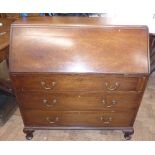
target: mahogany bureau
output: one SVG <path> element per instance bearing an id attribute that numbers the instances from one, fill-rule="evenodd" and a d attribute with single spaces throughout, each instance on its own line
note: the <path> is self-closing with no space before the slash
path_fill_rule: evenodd
<path id="1" fill-rule="evenodd" d="M 130 139 L 134 131 L 133 126 L 136 116 L 147 82 L 149 75 L 148 31 L 147 27 L 143 26 L 133 26 L 109 25 L 104 18 L 72 17 L 35 17 L 21 19 L 12 24 L 11 31 L 10 53 L 9 60 L 11 78 L 13 83 L 24 124 L 24 131 L 27 139 L 32 139 L 34 130 L 55 129 L 101 129 L 122 130 L 124 134 L 125 139 Z"/>

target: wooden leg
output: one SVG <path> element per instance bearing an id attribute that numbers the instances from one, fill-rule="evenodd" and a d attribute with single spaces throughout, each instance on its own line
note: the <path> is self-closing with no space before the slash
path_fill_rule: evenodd
<path id="1" fill-rule="evenodd" d="M 132 138 L 132 134 L 134 134 L 134 129 L 129 129 L 131 130 L 123 130 L 125 140 L 130 140 Z"/>
<path id="2" fill-rule="evenodd" d="M 34 130 L 24 129 L 23 130 L 23 131 L 26 135 L 26 139 L 29 140 L 31 140 L 33 138 L 33 134 Z"/>

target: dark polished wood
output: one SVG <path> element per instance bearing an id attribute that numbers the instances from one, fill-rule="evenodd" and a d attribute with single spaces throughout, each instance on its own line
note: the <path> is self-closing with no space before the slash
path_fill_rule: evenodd
<path id="1" fill-rule="evenodd" d="M 0 18 L 0 62 L 4 61 L 2 60 L 7 60 L 8 63 L 9 50 L 9 46 L 10 32 L 10 28 L 11 24 L 13 21 L 14 20 L 8 19 Z"/>
<path id="2" fill-rule="evenodd" d="M 134 111 L 126 112 L 115 112 L 95 111 L 50 111 L 32 110 L 25 110 L 24 112 L 24 116 L 25 122 L 24 122 L 26 126 L 64 126 L 62 127 L 69 126 L 77 126 L 90 127 L 88 126 L 95 127 L 102 127 L 108 126 L 115 127 L 128 127 L 132 126 L 133 122 L 132 121 L 134 117 Z"/>
<path id="3" fill-rule="evenodd" d="M 10 33 L 9 35 L 10 30 L 10 26 L 13 21 L 13 20 L 8 19 L 0 18 L 0 50 L 6 48 L 9 44 L 9 39 Z"/>
<path id="4" fill-rule="evenodd" d="M 15 87 L 17 91 L 68 91 L 94 91 L 92 90 L 101 91 L 143 91 L 146 85 L 142 85 L 145 80 L 147 79 L 146 76 L 137 77 L 112 75 L 98 74 L 75 74 L 54 74 L 42 75 L 34 74 L 22 75 L 18 75 L 14 74 L 16 75 L 12 75 L 12 79 L 14 82 Z"/>
<path id="5" fill-rule="evenodd" d="M 10 29 L 11 23 L 15 20 L 11 19 L 0 18 L 0 63 L 5 60 L 6 60 L 7 64 L 8 64 L 9 51 L 9 47 L 10 33 Z M 7 79 L 9 79 L 9 77 L 4 78 L 6 79 L 3 78 L 3 80 L 0 76 L 0 90 L 2 90 L 4 92 L 8 93 L 13 94 L 11 82 Z M 8 70 L 5 71 L 8 72 Z M 9 89 L 8 87 L 9 85 Z"/>
<path id="6" fill-rule="evenodd" d="M 49 110 L 53 111 L 58 110 L 72 110 L 70 111 L 79 110 L 116 110 L 131 110 L 136 109 L 139 105 L 140 100 L 142 95 L 142 93 L 132 92 L 131 93 L 127 92 L 102 92 L 104 91 L 98 92 L 99 91 L 93 92 L 74 92 L 71 91 L 67 92 L 57 92 L 51 93 L 47 92 L 41 93 L 43 92 L 36 92 L 34 93 L 30 92 L 22 93 L 18 93 L 18 98 L 24 109 L 32 109 Z"/>
<path id="7" fill-rule="evenodd" d="M 58 72 L 63 73 L 61 72 L 73 73 L 71 72 L 80 73 L 122 73 L 122 74 L 129 73 L 149 73 L 148 51 L 148 31 L 147 27 L 141 26 L 109 26 L 103 18 L 72 17 L 55 17 L 33 18 L 34 17 L 26 19 L 16 21 L 12 26 L 11 47 L 10 58 L 11 56 L 10 67 L 11 72 Z"/>
<path id="8" fill-rule="evenodd" d="M 11 23 L 15 20 L 9 19 L 0 18 L 0 69 L 1 67 L 0 74 L 0 124 L 1 126 L 5 124 L 10 117 L 14 112 L 16 109 L 16 100 L 13 94 L 12 84 L 11 83 L 8 73 L 8 69 L 6 69 L 8 66 L 9 47 L 10 31 Z M 5 63 L 6 60 L 6 67 L 2 67 Z"/>
<path id="9" fill-rule="evenodd" d="M 2 62 L 4 60 L 8 59 L 8 54 L 9 48 L 7 47 L 0 50 L 0 62 Z"/>
<path id="10" fill-rule="evenodd" d="M 150 44 L 149 43 L 150 47 L 149 50 L 150 48 L 150 65 L 151 73 L 155 71 L 155 34 L 150 34 L 149 42 Z"/>
<path id="11" fill-rule="evenodd" d="M 11 76 L 24 124 L 24 131 L 28 140 L 33 137 L 33 131 L 37 129 L 118 129 L 123 131 L 125 139 L 130 139 L 133 132 L 133 126 L 140 103 L 148 80 L 150 69 L 149 63 L 148 38 L 148 29 L 144 26 L 129 26 L 111 25 L 103 18 L 71 17 L 45 17 L 41 18 L 26 18 L 16 21 L 12 26 L 11 32 L 10 65 Z"/>

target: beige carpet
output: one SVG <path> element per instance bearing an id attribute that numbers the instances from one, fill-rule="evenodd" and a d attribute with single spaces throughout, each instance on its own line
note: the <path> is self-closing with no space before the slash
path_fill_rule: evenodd
<path id="1" fill-rule="evenodd" d="M 150 77 L 148 85 L 143 98 L 142 103 L 139 110 L 134 126 L 135 132 L 132 138 L 132 140 L 155 140 L 155 75 L 154 75 Z M 77 140 L 123 140 L 123 133 L 120 131 L 113 131 L 93 130 L 54 130 L 46 131 L 48 130 L 44 131 L 35 131 L 33 140 L 72 140 L 70 141 Z M 0 127 L 0 140 L 26 140 L 25 135 L 22 131 L 23 129 L 23 125 L 20 114 L 19 109 L 17 109 L 17 110 L 14 114 L 9 120 L 3 127 Z"/>

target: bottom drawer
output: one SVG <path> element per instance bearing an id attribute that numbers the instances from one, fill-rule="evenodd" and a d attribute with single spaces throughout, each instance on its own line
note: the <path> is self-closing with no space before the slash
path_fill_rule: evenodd
<path id="1" fill-rule="evenodd" d="M 119 113 L 115 112 L 111 112 L 93 111 L 66 111 L 57 111 L 51 112 L 51 111 L 31 110 L 26 110 L 28 111 L 24 111 L 23 115 L 24 119 L 24 122 L 26 126 L 43 126 L 43 127 L 47 126 L 68 127 L 107 127 L 105 126 L 112 127 L 128 127 L 132 126 L 132 124 L 134 117 L 134 112 L 123 112 Z"/>

